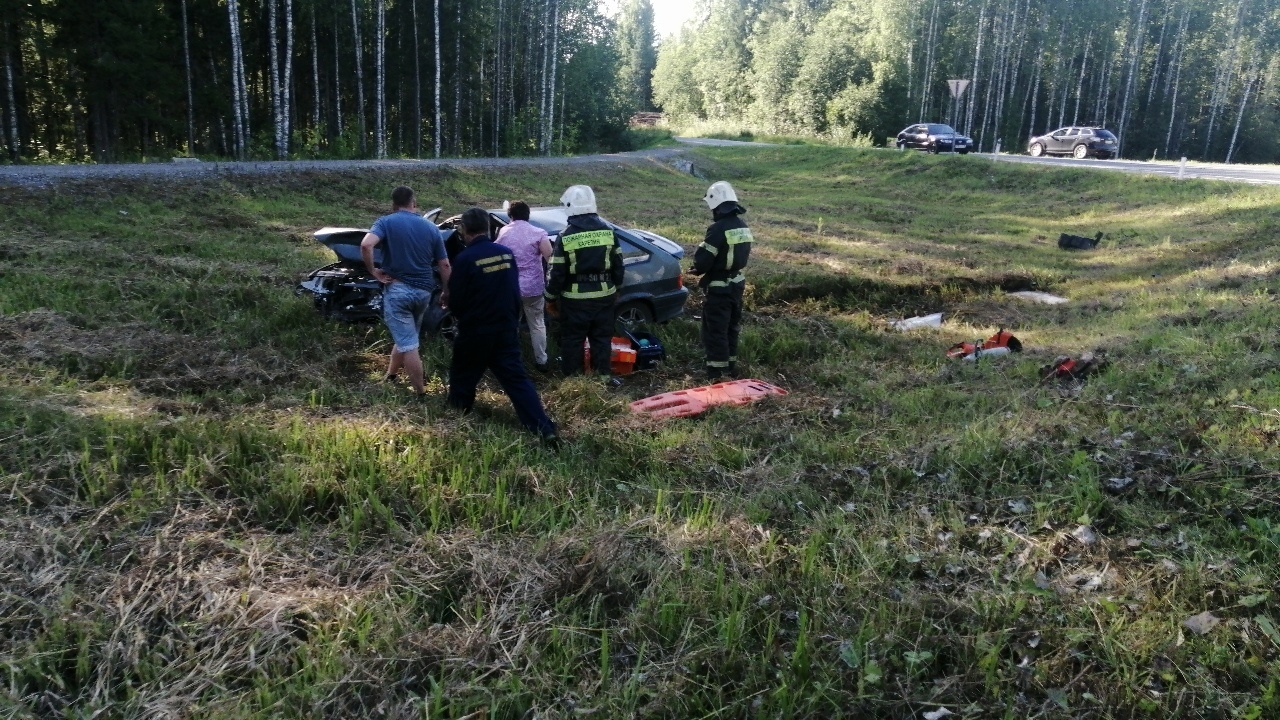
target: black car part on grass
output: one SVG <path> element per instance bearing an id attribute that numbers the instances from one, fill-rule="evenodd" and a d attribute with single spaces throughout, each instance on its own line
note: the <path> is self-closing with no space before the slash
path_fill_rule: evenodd
<path id="1" fill-rule="evenodd" d="M 1058 245 L 1060 249 L 1069 250 L 1091 250 L 1096 248 L 1105 235 L 1101 232 L 1097 232 L 1095 238 L 1091 238 L 1063 233 L 1059 236 Z"/>

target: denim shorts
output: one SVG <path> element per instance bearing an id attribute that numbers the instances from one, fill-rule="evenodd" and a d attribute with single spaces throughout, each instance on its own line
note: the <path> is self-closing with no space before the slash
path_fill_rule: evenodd
<path id="1" fill-rule="evenodd" d="M 417 350 L 420 343 L 420 333 L 424 317 L 430 305 L 432 292 L 412 287 L 402 282 L 395 282 L 385 287 L 383 294 L 384 321 L 392 337 L 397 351 L 404 353 Z"/>

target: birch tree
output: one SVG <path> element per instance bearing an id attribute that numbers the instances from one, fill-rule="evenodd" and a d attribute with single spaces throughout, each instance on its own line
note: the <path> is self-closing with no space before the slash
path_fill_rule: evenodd
<path id="1" fill-rule="evenodd" d="M 190 154 L 195 154 L 195 114 L 189 36 L 188 30 L 189 26 L 187 8 L 187 0 L 181 0 L 181 15 L 184 63 L 187 103 L 187 149 Z"/>
<path id="2" fill-rule="evenodd" d="M 361 15 L 358 10 L 357 0 L 351 0 L 351 9 L 355 59 L 357 102 L 357 115 L 359 135 L 359 144 L 361 155 L 367 153 L 367 129 L 366 125 L 363 65 L 363 47 L 360 29 L 360 21 Z"/>

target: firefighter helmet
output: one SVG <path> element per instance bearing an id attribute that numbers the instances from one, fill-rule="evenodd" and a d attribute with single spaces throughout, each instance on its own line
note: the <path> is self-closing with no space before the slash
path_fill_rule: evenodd
<path id="1" fill-rule="evenodd" d="M 704 200 L 710 209 L 714 210 L 725 202 L 737 202 L 738 198 L 732 186 L 726 181 L 718 181 L 710 186 L 706 193 Z"/>
<path id="2" fill-rule="evenodd" d="M 569 217 L 585 214 L 593 214 L 597 212 L 596 201 L 592 188 L 586 185 L 575 185 L 568 188 L 560 199 L 561 204 L 567 208 Z"/>

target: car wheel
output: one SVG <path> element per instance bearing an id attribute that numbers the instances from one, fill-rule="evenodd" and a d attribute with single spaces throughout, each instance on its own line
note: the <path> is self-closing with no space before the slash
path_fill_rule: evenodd
<path id="1" fill-rule="evenodd" d="M 1042 143 L 1037 142 L 1032 144 L 1029 148 L 1029 154 L 1033 157 L 1043 157 L 1045 148 Z"/>
<path id="2" fill-rule="evenodd" d="M 930 144 L 927 149 L 928 153 L 933 154 L 939 154 L 939 149 L 936 144 Z"/>
<path id="3" fill-rule="evenodd" d="M 1084 145 L 1077 145 L 1073 151 L 1073 156 L 1077 159 L 1086 159 L 1088 155 L 1088 147 Z"/>
<path id="4" fill-rule="evenodd" d="M 969 154 L 970 151 L 968 149 L 965 149 L 961 150 L 956 151 L 961 155 L 965 155 Z"/>
<path id="5" fill-rule="evenodd" d="M 629 301 L 619 305 L 615 310 L 615 319 L 617 324 L 628 330 L 632 330 L 641 325 L 653 323 L 655 318 L 654 312 L 648 303 L 641 301 Z"/>

